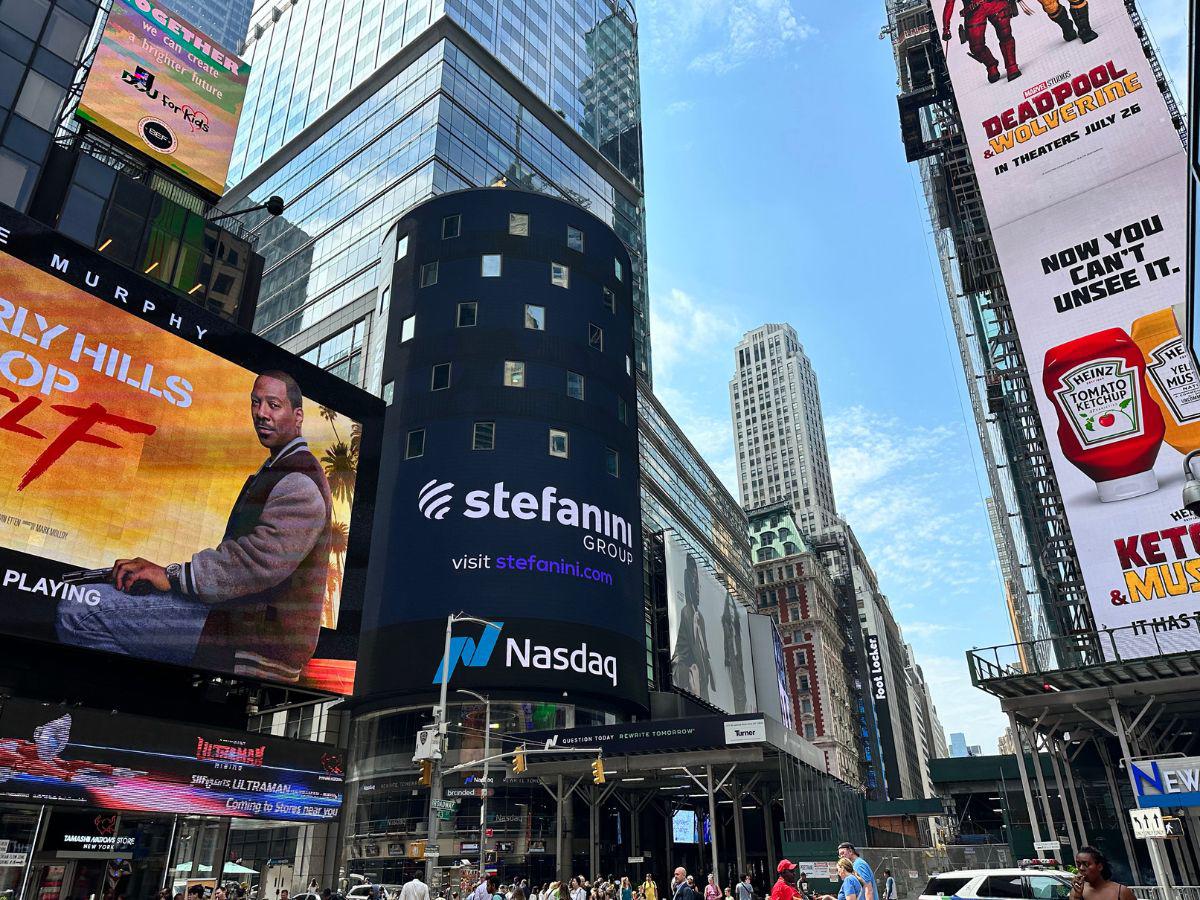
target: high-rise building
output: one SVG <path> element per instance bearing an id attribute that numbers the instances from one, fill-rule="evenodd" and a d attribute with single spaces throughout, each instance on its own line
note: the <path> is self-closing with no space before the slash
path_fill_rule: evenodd
<path id="1" fill-rule="evenodd" d="M 229 50 L 236 53 L 245 40 L 253 6 L 253 0 L 168 0 L 170 9 L 184 18 Z"/>
<path id="2" fill-rule="evenodd" d="M 846 782 L 861 787 L 867 786 L 864 761 L 855 738 L 857 723 L 851 699 L 853 695 L 853 674 L 846 664 L 847 641 L 842 627 L 834 582 L 819 557 L 806 542 L 795 521 L 790 506 L 783 504 L 750 515 L 750 541 L 755 563 L 758 611 L 773 616 L 782 637 L 787 681 L 797 730 L 825 754 L 827 771 Z"/>
<path id="3" fill-rule="evenodd" d="M 951 758 L 962 758 L 982 755 L 982 750 L 980 745 L 967 745 L 965 733 L 951 733 L 949 749 Z M 1005 735 L 1002 736 L 1001 741 L 1010 736 L 1007 729 Z"/>
<path id="4" fill-rule="evenodd" d="M 805 535 L 823 534 L 838 525 L 817 377 L 793 327 L 785 324 L 767 324 L 746 333 L 735 349 L 736 369 L 729 385 L 739 483 L 743 505 L 750 511 L 787 501 L 795 511 L 797 525 Z"/>
<path id="5" fill-rule="evenodd" d="M 289 204 L 281 218 L 258 221 L 259 249 L 267 261 L 255 330 L 295 351 L 341 366 L 345 376 L 377 392 L 382 388 L 361 361 L 375 353 L 387 333 L 387 307 L 379 295 L 379 248 L 386 229 L 406 210 L 437 193 L 499 182 L 562 197 L 590 211 L 616 231 L 631 253 L 637 372 L 648 379 L 650 373 L 636 23 L 629 3 L 612 0 L 541 0 L 517 6 L 492 0 L 374 0 L 348 5 L 312 0 L 261 2 L 253 14 L 243 56 L 253 68 L 223 205 L 230 209 L 277 194 Z"/>

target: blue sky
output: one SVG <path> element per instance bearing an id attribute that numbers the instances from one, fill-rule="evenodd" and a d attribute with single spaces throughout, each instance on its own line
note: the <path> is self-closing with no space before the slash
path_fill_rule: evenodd
<path id="1" fill-rule="evenodd" d="M 983 498 L 987 487 L 916 174 L 903 158 L 896 113 L 896 75 L 889 42 L 878 37 L 886 21 L 882 0 L 814 3 L 797 0 L 639 0 L 654 381 L 659 395 L 736 497 L 727 389 L 733 366 L 732 348 L 743 332 L 768 320 L 793 324 L 818 372 L 839 508 L 855 529 L 931 684 L 943 726 L 992 752 L 1005 724 L 997 702 L 971 687 L 964 654 L 969 648 L 1012 642 Z M 1186 0 L 1143 0 L 1140 6 L 1178 88 L 1186 72 Z"/>

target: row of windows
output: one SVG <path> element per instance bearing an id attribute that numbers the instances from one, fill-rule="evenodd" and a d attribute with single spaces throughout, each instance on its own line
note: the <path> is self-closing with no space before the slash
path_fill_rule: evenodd
<path id="1" fill-rule="evenodd" d="M 455 327 L 460 328 L 475 327 L 479 322 L 479 301 L 462 301 L 456 307 Z M 546 307 L 539 305 L 525 303 L 523 322 L 525 329 L 542 331 L 546 330 Z M 589 346 L 603 352 L 604 331 L 601 326 L 589 322 L 588 335 Z M 406 317 L 402 322 L 400 342 L 403 343 L 415 338 L 416 315 Z M 627 364 L 627 369 L 631 370 L 631 366 Z"/>
<path id="2" fill-rule="evenodd" d="M 503 258 L 501 254 L 481 254 L 480 273 L 483 278 L 500 278 L 503 270 Z M 565 264 L 555 261 L 550 263 L 550 280 L 552 285 L 567 289 L 570 285 L 570 268 Z M 439 277 L 439 261 L 435 260 L 421 265 L 419 287 L 424 288 L 437 285 Z M 604 288 L 606 306 L 615 306 L 615 296 L 611 290 Z M 619 273 L 620 265 L 619 260 L 614 260 Z"/>
<path id="3" fill-rule="evenodd" d="M 472 451 L 490 451 L 496 449 L 496 423 L 492 421 L 473 422 L 471 444 Z M 570 436 L 567 430 L 555 428 L 548 428 L 548 453 L 551 457 L 566 459 L 570 457 Z M 406 435 L 405 460 L 419 458 L 424 455 L 426 447 L 426 428 L 412 429 Z M 620 477 L 620 456 L 617 450 L 605 447 L 605 467 L 607 474 L 615 478 Z"/>
<path id="4" fill-rule="evenodd" d="M 509 213 L 508 231 L 511 235 L 524 237 L 529 235 L 530 217 L 528 213 Z M 462 232 L 462 218 L 460 213 L 443 217 L 441 231 L 442 240 L 458 238 Z M 567 226 L 567 248 L 583 254 L 585 245 L 585 236 L 582 230 L 572 226 Z M 489 277 L 487 270 L 488 260 L 492 257 L 496 278 L 500 273 L 500 258 L 498 254 L 484 255 L 484 276 Z M 623 281 L 624 277 L 623 267 L 620 260 L 614 257 L 614 275 L 618 281 Z M 567 267 L 558 263 L 551 264 L 562 271 L 562 286 L 567 287 Z M 407 250 L 407 236 L 401 239 L 405 253 Z M 436 267 L 437 262 L 422 267 L 422 272 L 429 265 Z M 398 252 L 397 259 L 402 258 L 404 252 Z M 427 286 L 422 278 L 422 286 Z"/>
<path id="5" fill-rule="evenodd" d="M 503 365 L 502 384 L 507 387 L 522 388 L 526 385 L 526 363 L 522 361 L 506 360 Z M 437 391 L 449 389 L 451 377 L 451 362 L 436 364 L 431 370 L 430 391 Z M 566 395 L 572 399 L 583 401 L 585 397 L 586 379 L 584 375 L 573 371 L 566 371 Z M 623 397 L 618 397 L 618 418 L 624 424 L 629 424 L 628 405 Z"/>

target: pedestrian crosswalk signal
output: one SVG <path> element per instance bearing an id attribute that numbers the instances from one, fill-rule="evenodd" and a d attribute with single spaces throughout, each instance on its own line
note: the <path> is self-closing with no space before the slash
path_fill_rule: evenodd
<path id="1" fill-rule="evenodd" d="M 602 759 L 597 758 L 591 763 L 594 784 L 598 785 L 605 783 L 605 774 L 604 765 Z"/>
<path id="2" fill-rule="evenodd" d="M 427 759 L 420 762 L 421 767 L 420 784 L 423 786 L 430 786 L 432 781 L 432 761 Z"/>
<path id="3" fill-rule="evenodd" d="M 513 758 L 513 770 L 514 774 L 519 774 L 524 773 L 527 767 L 524 749 L 515 750 Z"/>

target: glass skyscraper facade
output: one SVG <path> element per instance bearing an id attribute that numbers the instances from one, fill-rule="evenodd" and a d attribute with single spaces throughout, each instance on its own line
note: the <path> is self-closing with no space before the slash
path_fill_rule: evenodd
<path id="1" fill-rule="evenodd" d="M 409 207 L 435 194 L 500 181 L 570 199 L 600 217 L 621 236 L 633 256 L 638 368 L 650 376 L 636 19 L 629 4 L 612 0 L 354 0 L 338 5 L 316 0 L 274 0 L 255 6 L 243 56 L 253 68 L 223 205 L 228 210 L 278 193 L 289 205 L 281 218 L 252 220 L 266 264 L 255 329 L 376 392 L 366 359 L 387 329 L 387 302 L 379 284 L 379 247 L 388 226 Z"/>
<path id="2" fill-rule="evenodd" d="M 226 48 L 236 53 L 246 35 L 254 0 L 169 0 L 169 7 Z"/>

